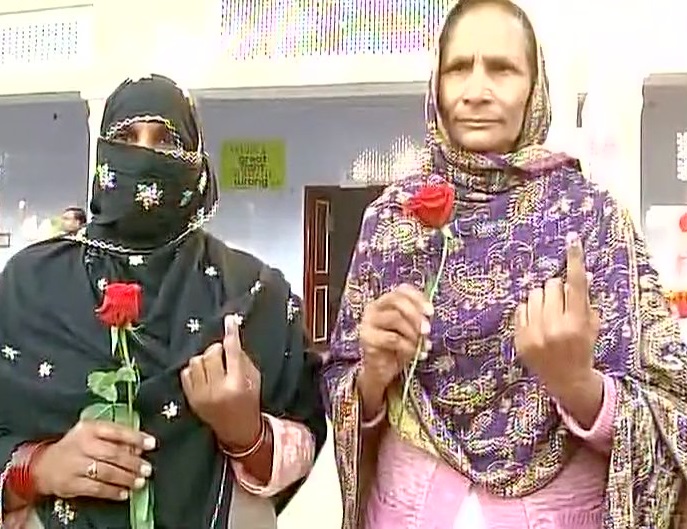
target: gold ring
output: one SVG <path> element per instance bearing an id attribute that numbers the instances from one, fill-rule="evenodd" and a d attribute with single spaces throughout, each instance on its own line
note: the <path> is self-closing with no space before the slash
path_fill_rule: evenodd
<path id="1" fill-rule="evenodd" d="M 86 470 L 86 475 L 89 479 L 96 480 L 98 474 L 97 463 L 94 459 L 88 466 Z"/>

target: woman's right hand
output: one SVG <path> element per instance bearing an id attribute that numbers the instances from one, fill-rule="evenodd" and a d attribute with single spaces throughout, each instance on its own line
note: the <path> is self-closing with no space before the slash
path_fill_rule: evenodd
<path id="1" fill-rule="evenodd" d="M 118 424 L 102 421 L 85 421 L 77 423 L 62 439 L 47 447 L 38 457 L 34 463 L 32 471 L 38 493 L 43 496 L 55 496 L 63 498 L 88 497 L 122 501 L 128 499 L 130 490 L 143 487 L 152 470 L 151 465 L 141 458 L 141 454 L 155 448 L 156 442 L 153 437 Z"/>
<path id="2" fill-rule="evenodd" d="M 358 388 L 363 401 L 365 419 L 369 420 L 375 409 L 379 410 L 383 402 L 385 392 L 387 388 L 409 362 L 413 359 L 420 341 L 426 339 L 430 331 L 429 319 L 433 313 L 433 308 L 422 292 L 410 285 L 402 285 L 365 306 L 359 331 L 360 341 L 363 353 L 362 369 L 358 379 Z"/>

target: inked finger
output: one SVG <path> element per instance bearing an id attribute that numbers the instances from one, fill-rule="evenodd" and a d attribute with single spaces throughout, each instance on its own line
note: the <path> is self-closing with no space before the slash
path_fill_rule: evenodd
<path id="1" fill-rule="evenodd" d="M 570 233 L 566 240 L 567 247 L 566 258 L 566 285 L 565 312 L 586 312 L 589 306 L 589 285 L 587 277 L 583 248 L 579 236 L 575 233 Z"/>
<path id="2" fill-rule="evenodd" d="M 224 321 L 224 338 L 222 343 L 224 350 L 225 368 L 225 372 L 235 371 L 240 360 L 240 354 L 242 351 L 242 346 L 240 338 L 240 317 L 236 315 L 226 315 Z"/>

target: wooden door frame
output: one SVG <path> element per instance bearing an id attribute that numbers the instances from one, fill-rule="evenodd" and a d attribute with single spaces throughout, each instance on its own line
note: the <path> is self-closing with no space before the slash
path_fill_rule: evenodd
<path id="1" fill-rule="evenodd" d="M 315 257 L 315 244 L 314 239 L 315 235 L 311 230 L 315 223 L 315 209 L 308 210 L 308 205 L 315 202 L 318 198 L 328 200 L 331 206 L 345 188 L 338 185 L 325 186 L 321 185 L 305 185 L 303 196 L 303 213 L 304 255 L 303 260 L 304 264 L 303 277 L 304 294 L 303 298 L 304 322 L 310 336 L 314 336 L 315 312 L 315 288 L 318 283 L 315 277 L 314 263 L 312 261 Z M 327 323 L 328 331 L 332 331 L 335 324 L 336 315 L 328 311 L 327 316 Z M 376 197 L 381 194 L 386 185 L 370 185 L 365 187 L 376 191 Z M 324 351 L 325 347 L 320 343 L 313 343 L 314 349 Z M 331 289 L 331 265 L 328 269 L 329 280 Z M 331 252 L 331 239 L 327 251 Z M 328 298 L 328 306 L 331 302 L 331 298 Z M 330 290 L 327 296 L 331 296 Z M 330 253 L 329 260 L 332 257 Z"/>
<path id="2" fill-rule="evenodd" d="M 314 219 L 308 209 L 309 199 L 314 195 L 315 201 L 318 197 L 325 197 L 331 201 L 333 196 L 338 188 L 336 185 L 326 186 L 314 186 L 304 185 L 303 204 L 303 232 L 305 236 L 304 241 L 304 290 L 303 303 L 305 315 L 305 325 L 308 331 L 310 337 L 312 337 L 314 330 L 314 284 L 315 284 L 313 260 L 315 254 L 314 249 L 314 234 L 311 230 Z M 313 344 L 315 349 L 319 348 L 320 344 Z"/>

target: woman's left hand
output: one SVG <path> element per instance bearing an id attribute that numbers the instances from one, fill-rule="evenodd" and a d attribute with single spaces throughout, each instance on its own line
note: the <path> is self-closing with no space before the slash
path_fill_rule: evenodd
<path id="1" fill-rule="evenodd" d="M 197 416 L 212 428 L 221 444 L 233 450 L 240 450 L 250 447 L 259 437 L 262 425 L 261 421 L 260 394 L 261 378 L 258 370 L 243 350 L 240 340 L 238 323 L 234 316 L 226 316 L 225 321 L 225 336 L 223 342 L 210 345 L 203 354 L 192 358 L 181 374 L 181 381 L 184 392 L 191 408 Z"/>
<path id="2" fill-rule="evenodd" d="M 598 337 L 600 324 L 598 314 L 591 306 L 589 295 L 589 278 L 586 272 L 583 249 L 578 234 L 570 234 L 567 243 L 567 281 L 557 278 L 549 279 L 543 288 L 532 289 L 526 301 L 517 308 L 515 320 L 515 346 L 517 356 L 530 371 L 535 374 L 554 397 L 575 387 L 581 387 L 593 377 L 594 359 L 594 348 Z"/>

